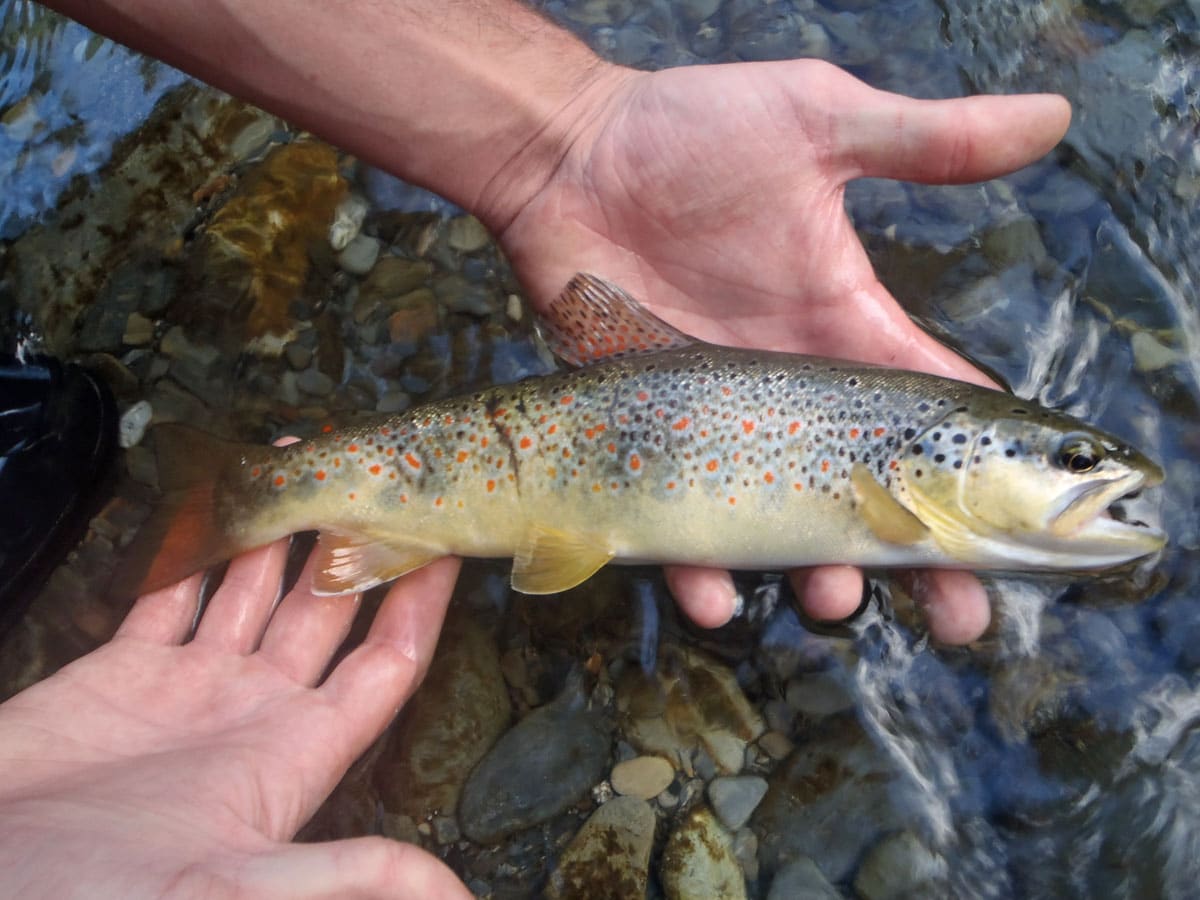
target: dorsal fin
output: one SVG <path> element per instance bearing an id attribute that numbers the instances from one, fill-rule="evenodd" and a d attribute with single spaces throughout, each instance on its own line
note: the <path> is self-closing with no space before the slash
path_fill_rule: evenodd
<path id="1" fill-rule="evenodd" d="M 696 341 L 653 315 L 621 288 L 593 275 L 580 273 L 573 277 L 539 324 L 543 338 L 551 351 L 566 363 L 576 366 L 607 360 L 662 351 L 692 344 Z"/>

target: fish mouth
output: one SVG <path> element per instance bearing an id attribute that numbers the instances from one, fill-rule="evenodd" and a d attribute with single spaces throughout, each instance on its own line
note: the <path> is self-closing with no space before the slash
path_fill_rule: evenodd
<path id="1" fill-rule="evenodd" d="M 1167 538 L 1164 531 L 1140 518 L 1139 502 L 1144 488 L 1156 486 L 1162 482 L 1162 472 L 1156 467 L 1148 471 L 1134 470 L 1113 478 L 1089 482 L 1067 493 L 1053 517 L 1048 530 L 1057 537 L 1072 541 L 1129 553 L 1128 558 L 1150 554 L 1162 548 Z"/>

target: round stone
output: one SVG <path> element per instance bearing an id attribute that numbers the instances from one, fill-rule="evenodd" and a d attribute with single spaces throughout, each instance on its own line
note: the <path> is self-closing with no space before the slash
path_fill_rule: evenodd
<path id="1" fill-rule="evenodd" d="M 671 784 L 675 776 L 675 771 L 668 761 L 658 756 L 641 756 L 619 763 L 613 768 L 611 778 L 613 789 L 619 794 L 647 800 L 657 796 Z"/>

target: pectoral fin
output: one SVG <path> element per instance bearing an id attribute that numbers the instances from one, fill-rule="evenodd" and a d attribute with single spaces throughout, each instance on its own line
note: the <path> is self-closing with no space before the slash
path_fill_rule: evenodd
<path id="1" fill-rule="evenodd" d="M 316 557 L 312 586 L 313 593 L 319 596 L 332 596 L 362 591 L 422 567 L 447 554 L 444 550 L 419 542 L 394 539 L 383 541 L 368 536 L 322 531 L 314 553 Z"/>
<path id="2" fill-rule="evenodd" d="M 862 462 L 852 465 L 850 477 L 858 512 L 871 530 L 880 540 L 895 544 L 914 544 L 929 536 L 929 530 L 919 519 L 906 509 L 881 486 Z"/>
<path id="3" fill-rule="evenodd" d="M 512 587 L 519 592 L 537 595 L 555 593 L 567 590 L 583 582 L 613 558 L 613 552 L 589 536 L 566 532 L 544 526 L 534 525 L 515 555 L 512 576 Z"/>

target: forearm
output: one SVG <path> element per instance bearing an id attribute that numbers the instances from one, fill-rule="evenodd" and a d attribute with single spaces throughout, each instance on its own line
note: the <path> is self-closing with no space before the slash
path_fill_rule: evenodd
<path id="1" fill-rule="evenodd" d="M 258 105 L 381 168 L 440 193 L 501 227 L 550 173 L 595 100 L 618 73 L 570 35 L 512 0 L 127 0 L 46 0 L 46 4 L 103 34 L 163 60 L 215 86 Z"/>

